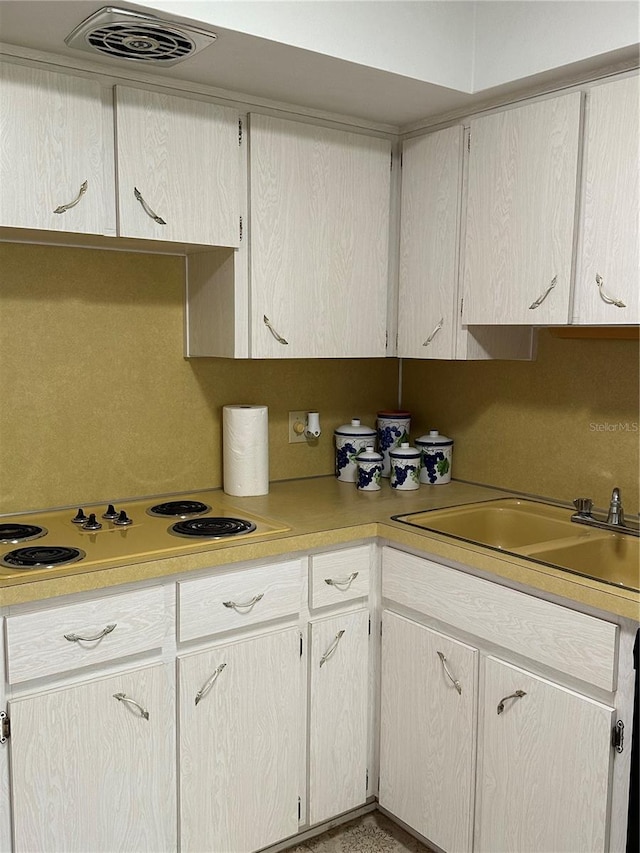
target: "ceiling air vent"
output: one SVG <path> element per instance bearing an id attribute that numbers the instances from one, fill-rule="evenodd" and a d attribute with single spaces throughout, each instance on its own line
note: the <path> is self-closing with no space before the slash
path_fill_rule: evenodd
<path id="1" fill-rule="evenodd" d="M 217 34 L 196 28 L 188 24 L 168 22 L 151 16 L 113 7 L 104 7 L 85 20 L 66 37 L 65 42 L 68 47 L 89 52 L 97 52 L 115 58 L 161 66 L 171 66 L 193 55 L 215 41 Z"/>

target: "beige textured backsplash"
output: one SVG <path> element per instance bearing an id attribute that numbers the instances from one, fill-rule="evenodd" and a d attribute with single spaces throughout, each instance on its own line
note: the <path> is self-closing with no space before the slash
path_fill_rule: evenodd
<path id="1" fill-rule="evenodd" d="M 548 330 L 540 330 L 536 362 L 403 362 L 403 404 L 413 415 L 412 439 L 432 427 L 454 439 L 453 477 L 568 501 L 579 496 L 590 496 L 599 507 L 607 504 L 613 486 L 620 486 L 626 511 L 637 514 L 639 505 L 639 348 L 637 340 L 558 339 Z"/>
<path id="2" fill-rule="evenodd" d="M 394 404 L 397 384 L 396 360 L 314 360 L 246 361 L 183 358 L 183 260 L 177 257 L 45 246 L 0 243 L 0 513 L 126 497 L 171 493 L 222 485 L 221 411 L 224 404 L 263 404 L 269 407 L 270 439 L 270 476 L 272 480 L 327 474 L 333 472 L 333 429 L 355 415 L 373 425 L 377 406 Z M 318 408 L 324 433 L 316 446 L 288 443 L 288 411 Z"/>
<path id="3" fill-rule="evenodd" d="M 263 360 L 183 359 L 183 260 L 177 257 L 47 246 L 0 243 L 0 513 L 221 486 L 221 412 L 225 403 L 263 404 L 269 407 L 271 480 L 330 474 L 333 470 L 333 429 L 355 415 L 374 427 L 376 410 L 396 405 L 398 361 L 394 360 Z M 403 405 L 413 413 L 412 439 L 432 427 L 455 438 L 453 477 L 569 500 L 587 494 L 603 506 L 613 485 L 621 486 L 627 511 L 638 511 L 638 371 L 638 341 L 559 340 L 542 330 L 537 362 L 423 362 L 407 360 L 403 362 Z M 317 445 L 287 443 L 288 410 L 319 409 L 323 433 Z"/>

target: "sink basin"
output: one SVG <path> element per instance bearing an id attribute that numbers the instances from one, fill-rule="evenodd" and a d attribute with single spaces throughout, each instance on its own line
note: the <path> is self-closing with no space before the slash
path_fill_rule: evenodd
<path id="1" fill-rule="evenodd" d="M 640 591 L 640 540 L 624 534 L 609 533 L 595 535 L 581 542 L 540 549 L 530 553 L 531 558 L 595 579 L 636 591 Z"/>
<path id="2" fill-rule="evenodd" d="M 580 528 L 570 521 L 570 511 L 563 508 L 525 500 L 507 498 L 487 502 L 397 516 L 396 520 L 418 527 L 502 550 L 508 550 L 538 543 L 580 535 Z"/>
<path id="3" fill-rule="evenodd" d="M 570 522 L 571 510 L 550 504 L 515 498 L 505 498 L 485 502 L 394 516 L 394 520 L 416 527 L 494 549 L 633 591 L 640 591 L 640 540 L 629 534 L 605 531 Z"/>

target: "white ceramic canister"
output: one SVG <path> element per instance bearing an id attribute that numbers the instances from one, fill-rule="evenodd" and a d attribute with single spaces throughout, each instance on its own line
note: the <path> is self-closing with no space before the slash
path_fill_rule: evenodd
<path id="1" fill-rule="evenodd" d="M 367 445 L 364 451 L 359 452 L 356 457 L 357 467 L 357 474 L 356 485 L 358 490 L 367 491 L 376 491 L 381 489 L 381 479 L 383 458 L 382 454 L 374 450 L 373 445 Z"/>
<path id="2" fill-rule="evenodd" d="M 411 418 L 410 413 L 405 411 L 384 410 L 377 413 L 377 423 L 378 447 L 383 456 L 382 477 L 390 477 L 390 467 L 389 450 L 398 447 L 404 442 L 409 442 L 409 437 Z"/>
<path id="3" fill-rule="evenodd" d="M 440 435 L 437 430 L 430 430 L 429 434 L 416 439 L 416 446 L 421 450 L 422 458 L 420 473 L 420 482 L 433 485 L 449 483 L 451 478 L 453 439 Z"/>
<path id="4" fill-rule="evenodd" d="M 362 424 L 359 418 L 353 418 L 350 424 L 339 426 L 334 433 L 336 446 L 335 473 L 338 480 L 344 482 L 355 483 L 357 472 L 356 454 L 368 446 L 373 446 L 376 434 L 375 430 Z"/>
<path id="5" fill-rule="evenodd" d="M 389 451 L 391 468 L 390 483 L 392 488 L 400 490 L 414 490 L 419 488 L 420 481 L 419 478 L 421 459 L 421 451 L 415 447 L 411 447 L 408 442 L 404 442 L 398 447 Z"/>

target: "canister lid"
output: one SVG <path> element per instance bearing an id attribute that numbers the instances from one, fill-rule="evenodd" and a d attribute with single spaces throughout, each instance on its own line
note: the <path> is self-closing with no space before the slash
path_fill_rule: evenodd
<path id="1" fill-rule="evenodd" d="M 427 446 L 449 446 L 453 445 L 453 439 L 447 437 L 439 434 L 438 430 L 430 430 L 428 434 L 422 436 L 416 440 L 416 445 Z"/>
<path id="2" fill-rule="evenodd" d="M 382 462 L 383 458 L 382 454 L 374 450 L 374 446 L 367 446 L 365 449 L 360 451 L 356 456 L 356 461 L 359 462 L 361 461 L 366 462 Z"/>
<path id="3" fill-rule="evenodd" d="M 348 435 L 364 437 L 376 435 L 376 431 L 366 425 L 362 425 L 359 418 L 353 418 L 350 424 L 344 424 L 335 429 L 335 435 Z"/>
<path id="4" fill-rule="evenodd" d="M 398 447 L 394 448 L 389 451 L 389 456 L 395 458 L 420 458 L 420 450 L 415 447 L 411 447 L 408 442 L 404 442 Z"/>
<path id="5" fill-rule="evenodd" d="M 382 410 L 377 412 L 377 417 L 391 419 L 410 418 L 411 416 L 410 412 L 402 410 Z"/>

